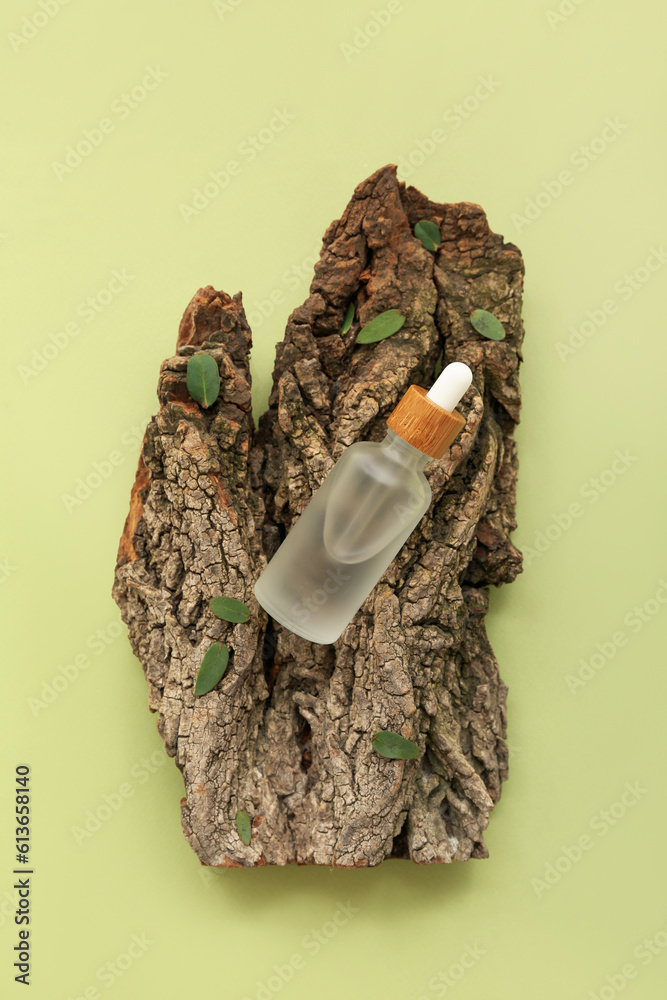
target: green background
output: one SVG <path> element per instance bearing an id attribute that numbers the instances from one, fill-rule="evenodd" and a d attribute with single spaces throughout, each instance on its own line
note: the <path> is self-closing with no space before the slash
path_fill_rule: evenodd
<path id="1" fill-rule="evenodd" d="M 6 277 L 3 301 L 3 491 L 0 601 L 4 630 L 0 867 L 0 977 L 2 996 L 23 995 L 13 980 L 13 771 L 23 761 L 33 768 L 32 998 L 202 998 L 287 997 L 520 998 L 662 998 L 667 975 L 664 825 L 665 588 L 664 329 L 660 240 L 665 240 L 664 11 L 648 0 L 571 3 L 556 21 L 557 2 L 449 3 L 402 0 L 380 30 L 363 28 L 387 3 L 237 0 L 232 4 L 45 1 L 14 0 L 3 7 L 4 185 L 0 246 Z M 479 202 L 494 230 L 521 247 L 526 265 L 517 545 L 528 553 L 522 577 L 492 595 L 488 630 L 509 690 L 510 777 L 488 829 L 489 860 L 426 869 L 396 861 L 362 871 L 290 868 L 213 872 L 202 869 L 180 830 L 182 778 L 161 748 L 141 671 L 109 593 L 145 420 L 155 411 L 158 366 L 173 351 L 178 322 L 194 291 L 206 284 L 242 295 L 254 323 L 254 407 L 257 416 L 266 406 L 274 353 L 290 311 L 305 298 L 323 231 L 342 212 L 356 184 L 386 162 L 403 164 L 398 174 L 436 200 Z M 188 222 L 181 207 L 233 158 L 241 168 Z M 67 506 L 66 497 L 114 452 L 116 465 L 83 502 Z M 56 165 L 107 117 L 101 142 L 70 171 Z M 115 793 L 122 803 L 83 841 L 76 830 Z M 302 959 L 289 983 L 270 979 L 294 954 Z M 106 973 L 136 935 L 150 944 Z M 253 159 L 243 152 L 248 135 L 266 139 Z M 340 902 L 357 910 L 332 933 Z M 293 119 L 267 135 L 276 108 Z M 126 276 L 114 295 L 104 293 L 115 270 Z M 156 72 L 143 96 L 140 88 L 149 66 Z"/>

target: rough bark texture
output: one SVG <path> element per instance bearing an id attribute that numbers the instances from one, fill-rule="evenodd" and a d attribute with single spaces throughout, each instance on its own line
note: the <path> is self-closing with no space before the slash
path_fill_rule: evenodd
<path id="1" fill-rule="evenodd" d="M 195 295 L 181 322 L 176 355 L 162 364 L 158 390 L 160 409 L 147 428 L 118 556 L 113 593 L 147 677 L 150 709 L 158 713 L 158 730 L 185 777 L 182 828 L 203 864 L 221 866 L 305 863 L 341 866 L 373 866 L 392 856 L 427 863 L 487 857 L 483 834 L 507 773 L 505 690 L 485 629 L 489 585 L 510 582 L 521 569 L 521 555 L 512 544 L 517 463 L 513 434 L 520 406 L 522 256 L 517 248 L 490 231 L 482 208 L 473 203 L 437 204 L 399 181 L 391 164 L 360 183 L 342 217 L 327 228 L 308 299 L 292 313 L 277 352 L 269 409 L 253 429 L 248 358 L 252 339 L 240 299 L 207 286 Z M 441 350 L 445 359 L 468 362 L 475 378 L 459 407 L 467 425 L 447 455 L 425 466 L 434 497 L 427 513 L 342 636 L 332 645 L 312 644 L 269 620 L 252 595 L 254 580 L 344 449 L 358 439 L 382 440 L 386 418 L 410 383 L 431 386 Z M 188 356 L 204 349 L 219 362 L 222 392 L 208 411 L 189 398 L 185 381 Z M 215 690 L 195 699 L 194 683 L 204 650 L 217 639 L 230 646 L 230 667 Z M 408 319 L 398 334 L 372 345 L 355 344 L 359 327 L 385 309 L 398 308 Z M 386 760 L 372 750 L 371 737 L 379 728 L 398 732 L 418 744 L 422 755 L 411 761 Z M 235 625 L 218 620 L 208 609 L 209 598 L 222 594 L 242 599 L 253 610 L 250 622 Z M 490 310 L 504 323 L 506 339 L 497 343 L 478 336 L 468 320 L 475 307 Z M 443 244 L 432 254 L 411 232 L 421 218 L 440 224 Z M 242 808 L 253 818 L 251 845 L 241 842 L 234 821 Z M 356 303 L 355 322 L 347 335 L 339 334 L 347 306 Z"/>

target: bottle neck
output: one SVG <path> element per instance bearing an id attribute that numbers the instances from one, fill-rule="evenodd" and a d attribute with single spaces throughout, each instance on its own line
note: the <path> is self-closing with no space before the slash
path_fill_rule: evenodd
<path id="1" fill-rule="evenodd" d="M 431 461 L 431 457 L 409 443 L 393 430 L 388 429 L 386 436 L 380 444 L 388 458 L 400 464 L 409 470 L 421 471 L 427 463 Z"/>
<path id="2" fill-rule="evenodd" d="M 387 419 L 387 428 L 398 434 L 418 450 L 436 460 L 442 457 L 466 424 L 463 416 L 456 410 L 450 411 L 446 410 L 429 397 L 426 389 L 415 384 L 411 384 Z"/>

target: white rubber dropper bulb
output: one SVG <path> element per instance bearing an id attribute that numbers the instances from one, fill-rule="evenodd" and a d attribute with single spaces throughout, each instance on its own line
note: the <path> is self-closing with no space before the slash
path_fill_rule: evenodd
<path id="1" fill-rule="evenodd" d="M 427 398 L 448 411 L 452 412 L 472 382 L 472 370 L 463 362 L 452 362 L 445 367 L 427 394 Z"/>

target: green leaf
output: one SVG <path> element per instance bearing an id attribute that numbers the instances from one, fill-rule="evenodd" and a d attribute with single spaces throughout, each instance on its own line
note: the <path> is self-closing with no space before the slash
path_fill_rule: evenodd
<path id="1" fill-rule="evenodd" d="M 345 334 L 350 329 L 354 316 L 355 306 L 353 301 L 349 303 L 349 304 L 344 317 L 343 324 L 341 328 L 341 335 Z"/>
<path id="2" fill-rule="evenodd" d="M 240 838 L 245 845 L 249 845 L 251 841 L 251 821 L 248 813 L 244 810 L 239 810 L 236 815 L 236 825 L 238 834 Z"/>
<path id="3" fill-rule="evenodd" d="M 196 696 L 203 695 L 215 688 L 224 674 L 228 663 L 229 653 L 228 648 L 225 644 L 217 642 L 211 645 L 205 653 L 197 675 L 194 692 Z"/>
<path id="4" fill-rule="evenodd" d="M 395 759 L 411 759 L 419 756 L 420 750 L 414 743 L 391 731 L 380 731 L 375 733 L 372 742 L 373 747 L 377 753 L 385 757 Z"/>
<path id="5" fill-rule="evenodd" d="M 477 309 L 470 315 L 470 322 L 476 331 L 486 338 L 499 341 L 505 338 L 505 331 L 501 322 L 491 313 L 482 309 Z"/>
<path id="6" fill-rule="evenodd" d="M 220 380 L 218 366 L 215 360 L 209 353 L 198 353 L 189 358 L 187 366 L 187 377 L 186 382 L 188 391 L 191 397 L 205 408 L 211 406 L 218 397 L 220 388 Z"/>
<path id="7" fill-rule="evenodd" d="M 211 611 L 219 618 L 231 622 L 246 622 L 250 614 L 250 609 L 242 602 L 230 597 L 220 596 L 210 600 L 209 604 Z"/>
<path id="8" fill-rule="evenodd" d="M 440 353 L 436 361 L 434 369 L 434 379 L 438 377 L 441 373 L 443 369 L 444 363 L 444 348 Z"/>
<path id="9" fill-rule="evenodd" d="M 441 243 L 441 235 L 439 227 L 431 221 L 426 220 L 422 220 L 414 226 L 414 235 L 419 238 L 424 248 L 430 251 L 436 250 Z"/>
<path id="10" fill-rule="evenodd" d="M 378 315 L 362 328 L 357 335 L 356 342 L 362 344 L 373 343 L 389 337 L 398 331 L 405 324 L 405 317 L 396 309 L 391 309 L 383 312 Z"/>

